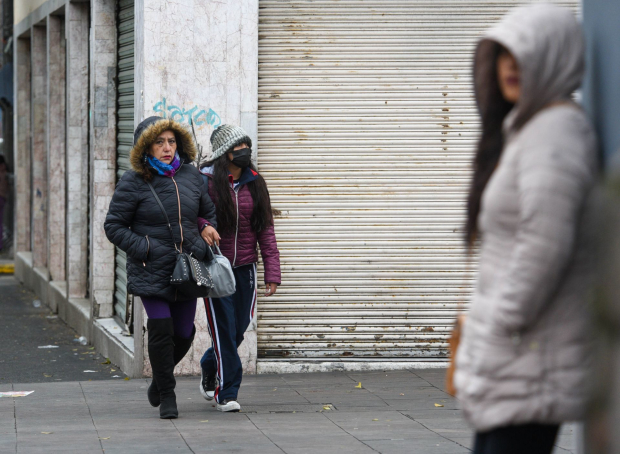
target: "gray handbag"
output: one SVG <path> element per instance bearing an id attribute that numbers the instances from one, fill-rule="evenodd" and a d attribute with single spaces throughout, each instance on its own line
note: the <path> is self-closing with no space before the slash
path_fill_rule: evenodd
<path id="1" fill-rule="evenodd" d="M 236 282 L 232 267 L 229 260 L 224 256 L 222 254 L 218 246 L 214 244 L 212 248 L 214 249 L 213 254 L 213 259 L 205 263 L 206 266 L 211 276 L 213 285 L 208 295 L 209 298 L 219 298 L 229 296 L 235 293 L 236 289 Z"/>

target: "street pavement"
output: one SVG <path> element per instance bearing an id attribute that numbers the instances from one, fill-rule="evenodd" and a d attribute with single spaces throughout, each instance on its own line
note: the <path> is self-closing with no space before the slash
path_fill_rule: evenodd
<path id="1" fill-rule="evenodd" d="M 2 338 L 0 345 L 0 389 L 4 389 L 3 385 L 18 382 L 22 383 L 94 380 L 109 379 L 115 376 L 120 380 L 126 376 L 116 367 L 95 351 L 92 346 L 79 344 L 78 335 L 47 307 L 41 304 L 37 296 L 17 283 L 12 275 L 1 275 L 0 280 L 0 331 Z"/>
<path id="2" fill-rule="evenodd" d="M 180 417 L 176 420 L 159 420 L 158 409 L 150 407 L 146 399 L 147 379 L 17 384 L 0 387 L 0 391 L 36 391 L 26 397 L 0 398 L 0 453 L 49 454 L 119 453 L 135 454 L 204 453 L 213 452 L 258 454 L 349 453 L 395 453 L 447 454 L 471 452 L 472 434 L 462 417 L 458 401 L 442 391 L 444 370 L 414 370 L 390 372 L 350 372 L 245 376 L 239 398 L 243 411 L 236 414 L 218 412 L 213 403 L 203 400 L 198 391 L 199 377 L 178 378 L 177 395 Z M 566 426 L 559 437 L 555 454 L 573 452 L 574 443 L 571 426 Z"/>
<path id="3" fill-rule="evenodd" d="M 0 397 L 0 453 L 41 454 L 61 453 L 66 454 L 133 454 L 206 453 L 211 452 L 261 454 L 274 453 L 339 453 L 395 453 L 446 454 L 471 452 L 472 433 L 463 419 L 458 400 L 444 392 L 444 370 L 438 369 L 378 372 L 344 372 L 245 376 L 240 392 L 241 414 L 224 414 L 217 411 L 213 402 L 206 402 L 198 392 L 199 377 L 185 377 L 177 379 L 177 395 L 180 417 L 176 420 L 159 420 L 157 409 L 147 404 L 146 391 L 150 379 L 129 379 L 116 367 L 88 346 L 74 341 L 78 335 L 45 307 L 35 307 L 36 296 L 22 287 L 11 277 L 2 276 L 0 280 L 0 324 L 3 340 L 0 344 L 0 391 L 35 391 L 26 397 Z M 573 426 L 565 426 L 558 440 L 555 454 L 574 452 Z M 58 348 L 38 348 L 52 345 Z"/>

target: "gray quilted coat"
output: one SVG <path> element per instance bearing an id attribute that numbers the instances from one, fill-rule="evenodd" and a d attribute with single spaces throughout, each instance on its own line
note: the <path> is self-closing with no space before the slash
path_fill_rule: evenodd
<path id="1" fill-rule="evenodd" d="M 176 251 L 164 216 L 145 180 L 149 179 L 164 207 L 171 224 L 177 246 L 181 246 L 181 234 L 183 238 L 183 250 L 202 260 L 207 252 L 207 245 L 200 235 L 197 226 L 198 217 L 205 218 L 216 228 L 215 207 L 209 196 L 198 169 L 190 164 L 196 157 L 197 152 L 192 137 L 184 127 L 175 121 L 151 116 L 139 125 L 135 134 L 135 144 L 130 153 L 131 170 L 126 171 L 118 183 L 109 207 L 104 226 L 108 239 L 127 254 L 127 268 L 128 292 L 140 296 L 156 297 L 169 301 L 177 300 L 176 288 L 170 285 L 170 278 L 176 262 Z M 184 164 L 178 169 L 173 179 L 155 173 L 144 161 L 144 154 L 160 133 L 170 129 L 175 133 L 179 155 Z M 181 214 L 182 234 L 179 222 L 179 210 Z"/>
<path id="2" fill-rule="evenodd" d="M 494 72 L 489 43 L 500 43 L 514 55 L 520 67 L 521 98 L 504 122 L 505 146 L 500 161 L 483 195 L 480 217 L 481 245 L 477 283 L 456 361 L 455 385 L 467 419 L 476 430 L 483 431 L 502 426 L 526 423 L 558 423 L 583 417 L 589 365 L 590 331 L 589 303 L 592 289 L 595 203 L 594 189 L 598 168 L 595 135 L 582 110 L 570 101 L 571 93 L 580 86 L 584 69 L 582 33 L 571 12 L 559 7 L 540 5 L 515 9 L 483 38 L 477 48 L 474 69 L 477 101 L 482 108 L 487 99 L 485 88 Z"/>

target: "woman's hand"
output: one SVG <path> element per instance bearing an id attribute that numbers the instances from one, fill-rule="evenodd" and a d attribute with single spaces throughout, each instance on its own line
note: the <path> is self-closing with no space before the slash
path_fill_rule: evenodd
<path id="1" fill-rule="evenodd" d="M 278 284 L 274 283 L 267 283 L 266 286 L 265 296 L 267 297 L 272 295 L 276 293 L 277 288 Z"/>
<path id="2" fill-rule="evenodd" d="M 208 225 L 202 230 L 201 234 L 202 238 L 206 241 L 209 246 L 213 246 L 214 243 L 218 245 L 219 247 L 219 243 L 221 238 L 217 231 L 212 226 Z"/>

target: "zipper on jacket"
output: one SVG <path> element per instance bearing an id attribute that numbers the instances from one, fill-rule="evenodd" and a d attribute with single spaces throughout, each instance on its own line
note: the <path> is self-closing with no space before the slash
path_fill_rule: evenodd
<path id="1" fill-rule="evenodd" d="M 145 236 L 145 237 L 147 241 L 147 259 L 148 261 L 148 256 L 150 248 L 150 243 L 148 235 Z M 146 264 L 144 260 L 143 262 L 143 266 L 146 267 Z"/>
<path id="2" fill-rule="evenodd" d="M 181 237 L 181 241 L 179 250 L 179 254 L 183 252 L 182 245 L 183 247 L 183 231 L 181 219 L 181 213 L 180 198 L 179 193 L 178 186 L 174 178 L 175 177 L 171 177 L 176 189 L 177 199 L 178 204 L 179 224 Z M 178 288 L 175 288 L 175 296 L 174 301 L 176 302 L 178 298 Z M 182 161 L 181 166 L 183 163 Z"/>
<path id="3" fill-rule="evenodd" d="M 238 237 L 239 221 L 239 209 L 238 192 L 238 188 L 236 189 L 233 188 L 236 198 L 236 214 L 237 212 L 236 221 L 235 243 L 234 250 L 234 257 L 232 266 L 234 267 L 236 262 L 237 252 L 237 241 Z"/>
<path id="4" fill-rule="evenodd" d="M 179 193 L 178 186 L 174 178 L 175 177 L 171 177 L 176 189 L 178 207 L 179 223 L 181 238 L 180 250 L 178 251 L 182 253 L 183 249 L 182 250 L 183 242 L 183 230 L 182 225 L 180 198 Z"/>

